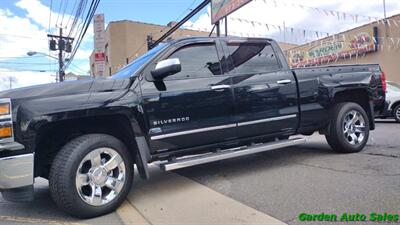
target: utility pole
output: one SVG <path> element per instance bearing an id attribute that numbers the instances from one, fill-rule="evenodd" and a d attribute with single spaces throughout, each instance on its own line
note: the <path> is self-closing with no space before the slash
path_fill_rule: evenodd
<path id="1" fill-rule="evenodd" d="M 384 16 L 384 20 L 385 32 L 385 36 L 388 37 L 387 25 L 388 27 L 387 20 L 386 5 L 386 0 L 383 0 L 383 4 Z"/>
<path id="2" fill-rule="evenodd" d="M 386 9 L 386 1 L 384 0 L 383 1 L 384 17 L 386 21 L 387 18 Z"/>
<path id="3" fill-rule="evenodd" d="M 283 22 L 283 33 L 284 43 L 286 43 L 286 24 L 284 20 Z"/>
<path id="4" fill-rule="evenodd" d="M 59 65 L 58 78 L 59 82 L 63 82 L 65 77 L 63 51 L 70 53 L 72 49 L 72 43 L 74 39 L 75 38 L 65 37 L 63 35 L 63 29 L 59 27 L 59 35 L 54 35 L 48 34 L 47 36 L 52 39 L 50 41 L 49 47 L 51 51 L 57 51 L 58 49 L 58 61 Z"/>

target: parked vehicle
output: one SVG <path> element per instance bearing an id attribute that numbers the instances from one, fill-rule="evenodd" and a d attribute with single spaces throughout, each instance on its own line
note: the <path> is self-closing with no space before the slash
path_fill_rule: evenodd
<path id="1" fill-rule="evenodd" d="M 386 101 L 385 108 L 384 112 L 380 115 L 377 117 L 384 119 L 389 118 L 393 118 L 398 122 L 400 122 L 400 84 L 398 84 L 394 82 L 388 81 L 387 84 Z"/>
<path id="2" fill-rule="evenodd" d="M 149 179 L 148 163 L 155 162 L 164 170 L 172 170 L 200 164 L 305 143 L 305 138 L 288 138 L 296 134 L 310 135 L 317 131 L 324 135 L 333 150 L 343 153 L 352 153 L 361 151 L 367 143 L 370 130 L 375 129 L 374 116 L 383 112 L 385 99 L 385 80 L 379 65 L 375 64 L 319 67 L 313 68 L 290 69 L 282 52 L 275 41 L 269 39 L 237 38 L 186 38 L 159 45 L 118 72 L 109 79 L 57 83 L 12 90 L 0 93 L 0 189 L 5 199 L 13 201 L 32 200 L 34 177 L 43 177 L 49 180 L 51 196 L 61 209 L 75 217 L 95 217 L 115 210 L 125 198 L 132 184 L 135 163 L 142 178 Z"/>

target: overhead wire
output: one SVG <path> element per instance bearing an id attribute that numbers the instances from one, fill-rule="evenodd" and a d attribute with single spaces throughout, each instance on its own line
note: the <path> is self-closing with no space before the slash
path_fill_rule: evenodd
<path id="1" fill-rule="evenodd" d="M 57 16 L 56 23 L 54 24 L 58 25 L 58 23 L 61 12 L 63 1 L 63 0 L 58 1 L 60 2 L 59 9 L 57 13 Z"/>
<path id="2" fill-rule="evenodd" d="M 65 5 L 63 11 L 61 19 L 61 24 L 60 22 L 61 26 L 62 27 L 65 15 L 66 11 L 66 10 L 68 7 L 68 0 L 63 0 L 65 1 Z"/>
<path id="3" fill-rule="evenodd" d="M 199 0 L 193 0 L 187 8 L 187 9 L 184 10 L 175 21 L 177 21 L 184 16 L 184 15 L 187 11 L 191 10 L 191 8 L 195 3 L 195 2 Z M 128 59 L 128 61 L 130 57 L 134 56 L 141 51 L 144 46 L 146 46 L 147 40 L 135 51 L 136 52 L 127 57 Z M 162 29 L 161 29 L 159 33 L 165 32 L 163 31 L 169 27 L 166 26 Z"/>
<path id="4" fill-rule="evenodd" d="M 100 0 L 92 0 L 92 1 L 85 19 L 84 24 L 79 35 L 75 45 L 69 58 L 69 61 L 65 64 L 64 69 L 65 70 L 70 65 L 74 58 L 79 47 L 82 42 L 85 35 L 96 10 L 100 2 Z"/>
<path id="5" fill-rule="evenodd" d="M 70 32 L 73 28 L 72 29 L 72 24 L 70 28 L 69 25 L 73 15 L 74 15 L 74 11 L 75 11 L 78 1 L 74 1 L 73 7 L 70 14 L 66 24 L 67 29 L 69 26 Z M 79 1 L 82 2 L 82 0 Z M 75 16 L 74 19 L 75 21 Z"/>

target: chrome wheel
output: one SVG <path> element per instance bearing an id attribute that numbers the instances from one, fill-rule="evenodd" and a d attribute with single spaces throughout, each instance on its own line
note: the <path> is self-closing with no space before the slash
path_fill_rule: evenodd
<path id="1" fill-rule="evenodd" d="M 343 125 L 343 133 L 345 137 L 346 140 L 352 145 L 357 145 L 363 142 L 364 138 L 365 138 L 366 128 L 365 120 L 362 114 L 355 110 L 351 110 L 353 111 L 348 112 L 344 118 Z"/>
<path id="2" fill-rule="evenodd" d="M 395 115 L 396 119 L 400 121 L 400 107 L 397 107 L 397 109 L 395 113 Z"/>
<path id="3" fill-rule="evenodd" d="M 94 150 L 84 157 L 80 164 L 76 173 L 76 188 L 82 200 L 88 204 L 94 206 L 102 206 L 107 204 L 116 198 L 120 193 L 125 183 L 126 175 L 126 170 L 124 162 L 118 152 L 110 148 L 99 148 Z"/>

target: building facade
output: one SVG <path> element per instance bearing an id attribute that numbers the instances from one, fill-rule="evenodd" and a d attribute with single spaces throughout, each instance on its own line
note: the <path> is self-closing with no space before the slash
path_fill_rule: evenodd
<path id="1" fill-rule="evenodd" d="M 105 71 L 104 76 L 110 76 L 129 63 L 144 53 L 148 51 L 147 42 L 148 35 L 152 36 L 153 40 L 157 40 L 175 24 L 172 22 L 165 26 L 133 21 L 124 20 L 120 21 L 110 22 L 107 27 L 105 33 Z M 210 32 L 204 32 L 186 29 L 179 29 L 172 34 L 170 38 L 175 39 L 194 36 L 208 36 Z M 92 77 L 95 73 L 94 53 L 90 56 L 91 73 Z M 284 43 L 280 43 L 280 45 L 283 50 L 290 49 L 298 45 Z"/>
<path id="2" fill-rule="evenodd" d="M 362 64 L 375 63 L 379 64 L 386 75 L 387 79 L 391 81 L 400 82 L 400 15 L 396 15 L 391 17 L 387 18 L 386 22 L 382 20 L 370 23 L 341 33 L 293 48 L 287 51 L 288 63 L 293 67 L 306 67 L 324 65 L 351 64 Z"/>
<path id="3" fill-rule="evenodd" d="M 110 22 L 107 27 L 105 33 L 105 76 L 109 76 L 117 71 L 139 56 L 148 51 L 147 41 L 148 35 L 152 36 L 153 40 L 157 40 L 159 38 L 173 26 L 173 23 L 168 24 L 168 26 L 164 26 L 134 21 L 123 20 L 123 21 Z M 204 36 L 210 34 L 207 32 L 202 32 L 184 29 L 179 29 L 171 35 L 172 39 L 194 36 Z M 91 75 L 95 74 L 94 56 L 93 52 L 90 58 L 91 70 Z"/>

